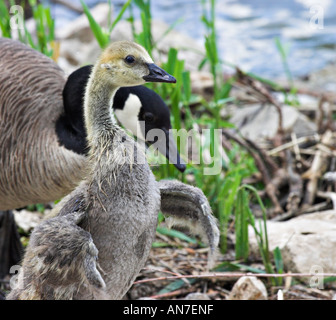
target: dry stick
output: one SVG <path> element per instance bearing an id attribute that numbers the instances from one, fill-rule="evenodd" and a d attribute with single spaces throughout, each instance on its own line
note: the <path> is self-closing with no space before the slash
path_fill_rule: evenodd
<path id="1" fill-rule="evenodd" d="M 275 106 L 278 113 L 278 126 L 277 131 L 273 139 L 273 142 L 275 146 L 283 145 L 284 137 L 283 120 L 282 107 L 280 103 L 274 98 L 267 87 L 261 82 L 245 74 L 238 68 L 236 68 L 237 76 L 237 81 L 241 81 L 241 83 L 245 84 L 250 87 L 255 91 L 259 93 L 265 100 Z M 286 157 L 284 151 L 279 154 L 280 159 L 281 167 L 286 167 Z M 266 186 L 266 189 L 269 188 L 268 193 L 274 194 L 276 191 L 274 184 L 271 183 Z M 275 206 L 275 213 L 282 213 L 283 211 L 280 204 Z"/>
<path id="2" fill-rule="evenodd" d="M 266 187 L 265 188 L 267 193 L 274 205 L 275 209 L 275 211 L 279 213 L 283 212 L 283 211 L 276 196 L 276 190 L 273 184 L 272 185 L 272 180 L 269 172 L 266 166 L 258 153 L 254 152 L 248 144 L 244 141 L 238 137 L 226 130 L 222 130 L 223 134 L 227 137 L 233 140 L 245 148 L 251 155 L 254 159 L 259 170 L 262 174 L 262 177 L 264 181 Z"/>
<path id="3" fill-rule="evenodd" d="M 322 95 L 320 99 L 318 104 L 318 108 L 316 114 L 316 118 L 315 120 L 317 128 L 317 132 L 321 133 L 323 130 L 323 120 L 324 116 L 323 105 L 325 101 L 326 101 L 324 96 Z"/>
<path id="4" fill-rule="evenodd" d="M 258 147 L 256 143 L 249 139 L 245 138 L 245 141 L 260 154 L 263 160 L 270 168 L 272 172 L 271 176 L 272 176 L 271 182 L 270 183 L 266 185 L 266 191 L 267 191 L 272 194 L 276 194 L 276 190 L 280 190 L 279 189 L 282 185 L 286 184 L 290 177 L 290 172 L 278 167 L 278 166 L 274 160 L 267 154 L 267 152 L 262 149 Z M 277 213 L 282 213 L 283 211 L 281 211 L 277 207 L 275 211 Z"/>
<path id="5" fill-rule="evenodd" d="M 161 294 L 151 296 L 148 298 L 155 299 L 170 298 L 175 296 L 184 294 L 192 292 L 196 289 L 192 288 L 189 288 L 191 289 L 181 289 L 174 291 Z"/>
<path id="6" fill-rule="evenodd" d="M 288 166 L 287 168 L 289 187 L 289 191 L 286 208 L 288 212 L 295 212 L 298 210 L 299 204 L 303 196 L 303 182 L 301 177 L 296 171 L 294 167 L 292 156 L 289 150 L 286 150 L 287 162 Z"/>
<path id="7" fill-rule="evenodd" d="M 335 157 L 336 155 L 335 151 L 330 149 L 330 148 L 324 145 L 320 144 L 318 146 L 317 144 L 317 149 L 323 152 L 325 156 L 328 156 Z"/>
<path id="8" fill-rule="evenodd" d="M 326 100 L 326 101 L 328 104 L 327 120 L 327 124 L 326 127 L 328 130 L 335 131 L 335 127 L 333 117 L 333 111 L 334 111 L 332 107 L 332 105 L 330 101 Z"/>
<path id="9" fill-rule="evenodd" d="M 277 134 L 279 134 L 282 138 L 283 134 L 283 123 L 282 108 L 280 104 L 273 97 L 270 93 L 265 85 L 249 76 L 245 74 L 237 67 L 236 69 L 237 75 L 237 80 L 246 85 L 250 87 L 261 94 L 266 100 L 275 106 L 278 112 L 279 119 L 278 122 L 278 130 Z"/>
<path id="10" fill-rule="evenodd" d="M 279 170 L 279 167 L 273 159 L 268 155 L 266 151 L 262 149 L 253 141 L 247 138 L 245 138 L 245 140 L 248 144 L 249 145 L 258 152 L 271 169 L 274 174 L 277 170 Z"/>
<path id="11" fill-rule="evenodd" d="M 331 200 L 333 204 L 333 210 L 336 210 L 336 193 L 334 192 L 327 192 L 317 191 L 317 196 L 323 198 L 331 199 Z"/>
<path id="12" fill-rule="evenodd" d="M 334 92 L 327 92 L 321 93 L 323 92 L 314 91 L 310 89 L 301 88 L 297 88 L 296 94 L 302 94 L 307 95 L 318 98 L 322 96 L 320 95 L 324 95 L 327 101 L 331 102 L 332 103 L 336 101 L 336 96 Z M 279 90 L 275 90 L 274 88 L 270 88 L 271 90 L 276 91 L 282 91 L 289 92 L 293 89 L 291 87 L 285 86 L 281 86 L 281 89 Z"/>
<path id="13" fill-rule="evenodd" d="M 327 202 L 322 202 L 315 205 L 305 208 L 298 210 L 300 211 L 294 212 L 287 212 L 277 216 L 273 218 L 270 219 L 273 221 L 284 221 L 289 219 L 295 216 L 298 216 L 302 214 L 311 213 L 325 210 L 329 207 L 329 203 Z"/>
<path id="14" fill-rule="evenodd" d="M 299 277 L 318 277 L 322 278 L 327 277 L 336 277 L 336 273 L 290 273 L 277 274 L 261 273 L 257 274 L 253 273 L 231 273 L 213 273 L 198 275 L 187 275 L 175 276 L 161 277 L 139 280 L 134 282 L 134 284 L 137 284 L 157 281 L 170 280 L 174 280 L 184 278 L 189 278 L 187 279 L 193 278 L 198 279 L 225 278 L 229 279 L 234 278 L 239 278 L 245 276 L 252 276 L 260 278 L 276 278 Z"/>
<path id="15" fill-rule="evenodd" d="M 182 274 L 174 272 L 173 272 L 166 270 L 162 270 L 154 268 L 150 268 L 146 267 L 147 268 L 143 268 L 143 270 L 151 272 L 154 272 L 167 273 L 171 275 L 179 276 Z M 160 263 L 162 263 L 162 260 L 160 260 Z"/>
<path id="16" fill-rule="evenodd" d="M 258 168 L 262 174 L 265 184 L 268 184 L 271 180 L 270 174 L 269 173 L 265 165 L 259 155 L 254 152 L 244 141 L 232 133 L 226 130 L 222 130 L 222 132 L 227 138 L 231 139 L 246 149 L 251 155 L 254 159 Z"/>
<path id="17" fill-rule="evenodd" d="M 174 275 L 181 276 L 181 273 L 180 273 L 172 267 L 169 266 L 168 263 L 167 263 L 162 260 L 159 262 L 164 266 L 169 269 L 173 272 L 176 274 Z M 185 283 L 186 285 L 190 286 L 190 284 L 186 279 L 182 278 L 182 279 Z"/>
<path id="18" fill-rule="evenodd" d="M 310 141 L 316 142 L 319 141 L 319 136 L 316 134 L 312 135 L 314 136 L 309 136 L 301 137 L 296 139 L 296 142 L 290 141 L 292 142 L 284 143 L 284 144 L 273 149 L 267 152 L 268 155 L 270 156 L 275 155 L 280 152 L 286 149 L 293 147 L 295 144 L 296 143 L 298 144 Z"/>
<path id="19" fill-rule="evenodd" d="M 304 204 L 305 206 L 314 204 L 313 203 L 315 198 L 317 188 L 318 180 L 321 177 L 322 173 L 322 168 L 325 163 L 326 157 L 321 150 L 318 150 L 313 160 L 311 167 L 307 172 L 303 174 L 302 178 L 307 178 L 309 181 L 307 185 L 307 191 L 304 200 Z M 333 135 L 331 131 L 326 131 L 326 133 L 322 136 L 321 143 L 325 145 L 329 145 Z"/>
<path id="20" fill-rule="evenodd" d="M 296 161 L 300 162 L 301 161 L 301 157 L 299 145 L 297 137 L 295 133 L 296 132 L 292 132 L 291 134 L 291 138 L 293 143 L 293 148 L 295 155 Z"/>
<path id="21" fill-rule="evenodd" d="M 332 137 L 332 133 L 328 130 L 323 136 L 321 140 L 322 144 L 318 145 L 319 150 L 315 152 L 315 156 L 312 164 L 310 168 L 302 177 L 294 172 L 291 165 L 288 166 L 288 170 L 290 186 L 290 190 L 286 213 L 278 217 L 278 219 L 273 220 L 280 221 L 285 220 L 294 216 L 297 216 L 303 213 L 306 213 L 313 203 L 317 190 L 317 186 L 318 180 L 322 174 L 322 167 L 325 162 L 326 157 L 331 155 L 331 151 L 323 144 L 329 144 Z M 298 210 L 299 199 L 300 201 L 303 196 L 303 183 L 302 178 L 308 179 L 307 190 L 304 199 L 302 208 Z M 334 209 L 336 204 L 335 198 L 335 194 L 325 193 L 324 194 L 320 193 L 321 197 L 325 198 L 329 198 L 333 201 Z M 289 165 L 291 161 L 289 157 Z M 328 150 L 323 150 L 324 147 Z"/>

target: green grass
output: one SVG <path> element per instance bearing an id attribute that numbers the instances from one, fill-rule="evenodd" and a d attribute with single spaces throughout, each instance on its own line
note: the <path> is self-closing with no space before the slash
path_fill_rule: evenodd
<path id="1" fill-rule="evenodd" d="M 34 49 L 41 52 L 49 57 L 53 57 L 54 53 L 55 40 L 54 29 L 54 21 L 51 15 L 50 7 L 46 7 L 41 4 L 37 4 L 36 0 L 29 0 L 29 3 L 32 8 L 33 17 L 35 24 L 35 34 L 31 34 L 27 29 L 24 18 L 22 28 L 17 30 L 19 39 L 22 42 L 30 46 Z M 0 0 L 0 29 L 3 37 L 13 38 L 14 32 L 15 32 L 11 27 L 10 20 L 15 18 L 14 14 L 10 12 L 10 8 L 7 8 L 3 0 Z M 13 6 L 15 1 L 11 0 L 9 5 Z"/>
<path id="2" fill-rule="evenodd" d="M 276 37 L 274 40 L 277 49 L 281 58 L 283 66 L 287 79 L 288 82 L 291 88 L 290 92 L 288 93 L 287 94 L 284 90 L 283 92 L 285 97 L 285 102 L 286 104 L 295 106 L 299 105 L 299 104 L 296 93 L 297 90 L 295 89 L 293 77 L 290 69 L 288 60 L 289 52 L 289 48 L 290 48 L 288 44 L 283 44 L 280 39 L 280 38 Z"/>
<path id="3" fill-rule="evenodd" d="M 235 215 L 236 253 L 236 259 L 247 260 L 249 254 L 248 225 L 250 225 L 254 231 L 258 246 L 260 255 L 262 259 L 266 272 L 271 274 L 283 272 L 283 264 L 281 252 L 279 248 L 276 248 L 273 252 L 275 268 L 274 267 L 269 247 L 266 210 L 264 205 L 256 189 L 249 185 L 241 185 L 237 191 L 237 200 L 234 205 L 236 215 Z M 262 211 L 262 219 L 256 220 L 252 212 L 249 207 L 249 197 L 255 197 Z M 282 278 L 270 278 L 272 285 L 282 285 Z"/>
<path id="4" fill-rule="evenodd" d="M 132 0 L 128 0 L 123 6 L 115 20 L 111 22 L 107 30 L 104 30 L 95 20 L 86 4 L 81 0 L 81 2 L 83 9 L 84 13 L 87 17 L 90 25 L 90 27 L 98 43 L 103 50 L 109 43 L 110 41 L 110 36 L 113 30 L 116 25 L 122 18 L 126 10 L 130 4 Z M 110 5 L 110 11 L 111 9 L 111 3 Z"/>

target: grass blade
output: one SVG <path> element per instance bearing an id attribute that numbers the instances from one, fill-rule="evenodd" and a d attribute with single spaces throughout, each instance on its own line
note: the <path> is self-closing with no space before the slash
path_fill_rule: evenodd
<path id="1" fill-rule="evenodd" d="M 248 256 L 249 252 L 248 233 L 248 214 L 247 210 L 249 210 L 248 203 L 248 199 L 246 190 L 240 189 L 237 194 L 236 206 L 235 215 L 235 226 L 236 242 L 235 246 L 236 256 L 236 260 L 241 259 L 246 260 Z"/>
<path id="2" fill-rule="evenodd" d="M 196 239 L 191 238 L 181 232 L 176 230 L 158 226 L 157 228 L 157 232 L 162 233 L 160 234 L 166 235 L 171 237 L 175 237 L 180 239 L 181 240 L 188 242 L 188 243 L 197 244 L 197 243 Z"/>
<path id="3" fill-rule="evenodd" d="M 121 19 L 122 18 L 124 13 L 131 3 L 131 0 L 128 0 L 123 6 L 121 10 L 116 18 L 109 28 L 108 32 L 110 35 L 112 31 L 116 25 Z"/>
<path id="4" fill-rule="evenodd" d="M 196 282 L 197 279 L 179 279 L 177 280 L 172 282 L 158 292 L 158 295 L 167 293 L 172 292 L 178 290 L 187 285 L 186 281 L 187 283 L 188 281 L 190 285 Z"/>
<path id="5" fill-rule="evenodd" d="M 108 45 L 109 41 L 109 36 L 105 33 L 104 33 L 102 29 L 96 21 L 92 15 L 89 9 L 85 3 L 81 0 L 82 7 L 85 14 L 86 15 L 90 25 L 90 27 L 99 45 L 102 49 L 106 47 Z"/>
<path id="6" fill-rule="evenodd" d="M 281 252 L 278 246 L 273 250 L 274 260 L 277 272 L 280 274 L 282 274 L 284 270 L 284 265 Z"/>
<path id="7" fill-rule="evenodd" d="M 177 20 L 169 26 L 156 42 L 153 46 L 153 48 L 156 48 L 159 42 L 163 40 L 178 24 L 183 22 L 186 19 L 182 18 L 180 18 Z"/>

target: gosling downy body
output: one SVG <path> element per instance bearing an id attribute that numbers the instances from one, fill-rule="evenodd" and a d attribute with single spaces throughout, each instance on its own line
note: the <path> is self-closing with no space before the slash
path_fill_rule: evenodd
<path id="1" fill-rule="evenodd" d="M 191 220 L 203 220 L 199 215 L 205 216 L 205 224 L 202 228 L 213 248 L 218 242 L 218 230 L 206 198 L 199 200 L 198 189 L 194 193 L 190 192 L 190 187 L 186 186 L 180 190 L 175 188 L 174 182 L 157 183 L 146 161 L 145 155 L 135 142 L 117 125 L 111 112 L 110 102 L 118 87 L 122 85 L 127 86 L 141 84 L 143 80 L 173 82 L 173 78 L 155 65 L 145 50 L 138 45 L 128 42 L 117 42 L 109 46 L 102 54 L 95 66 L 87 87 L 85 98 L 85 121 L 90 152 L 86 177 L 77 188 L 62 200 L 55 209 L 57 216 L 41 223 L 34 231 L 26 252 L 19 278 L 19 285 L 9 295 L 7 299 L 94 299 L 102 297 L 113 299 L 119 299 L 123 297 L 145 263 L 155 234 L 158 212 L 161 206 L 164 212 L 176 209 L 170 196 L 184 194 L 186 206 L 196 201 L 195 210 L 191 210 Z M 75 214 L 82 217 L 77 224 L 72 221 L 67 225 L 72 226 L 73 232 L 68 232 L 66 237 L 76 237 L 83 228 L 89 235 L 82 237 L 82 245 L 76 246 L 66 254 L 66 260 L 71 266 L 71 261 L 84 260 L 84 269 L 79 270 L 77 275 L 70 274 L 81 279 L 74 284 L 66 276 L 58 282 L 53 275 L 50 279 L 47 274 L 55 275 L 59 265 L 64 265 L 64 253 L 58 248 L 62 243 L 62 229 L 58 228 L 57 221 L 61 224 Z M 92 257 L 96 248 L 100 252 L 96 255 L 97 261 L 97 268 Z M 167 206 L 162 205 L 162 199 L 168 194 Z M 177 217 L 183 219 L 183 214 L 177 209 Z M 175 217 L 176 212 L 168 212 Z M 37 263 L 31 264 L 34 259 Z M 41 273 L 46 276 L 39 277 Z M 44 232 L 39 231 L 44 228 Z"/>

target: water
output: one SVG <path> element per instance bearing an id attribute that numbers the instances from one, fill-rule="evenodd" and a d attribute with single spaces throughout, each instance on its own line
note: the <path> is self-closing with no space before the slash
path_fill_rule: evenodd
<path id="1" fill-rule="evenodd" d="M 216 25 L 218 36 L 218 43 L 221 59 L 239 66 L 245 71 L 249 71 L 268 78 L 279 78 L 285 76 L 281 58 L 275 44 L 274 38 L 278 36 L 284 46 L 288 49 L 288 61 L 290 69 L 294 77 L 303 76 L 324 67 L 329 63 L 336 62 L 336 0 L 247 0 L 217 0 L 216 7 Z M 202 5 L 200 0 L 164 0 L 156 1 L 152 0 L 152 18 L 162 20 L 169 24 L 173 23 L 178 19 L 183 18 L 183 22 L 177 24 L 176 29 L 189 35 L 202 44 L 204 37 L 204 27 L 200 20 L 202 13 Z M 65 21 L 71 21 L 77 14 L 61 7 L 57 4 L 53 9 L 56 20 L 56 26 L 63 25 Z M 84 1 L 90 6 L 96 4 L 97 0 Z M 116 8 L 120 8 L 123 1 L 118 2 L 114 1 Z M 72 3 L 80 5 L 79 1 L 71 1 Z"/>

